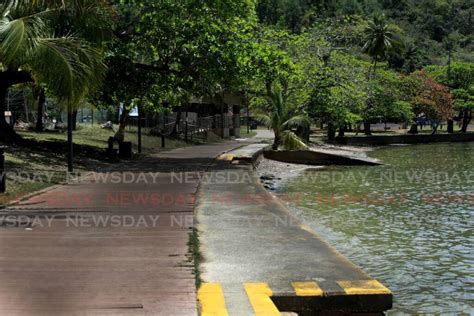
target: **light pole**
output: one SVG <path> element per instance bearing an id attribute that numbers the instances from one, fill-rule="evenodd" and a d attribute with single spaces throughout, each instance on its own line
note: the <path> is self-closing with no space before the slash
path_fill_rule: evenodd
<path id="1" fill-rule="evenodd" d="M 72 124 L 73 120 L 72 114 L 72 110 L 70 106 L 68 106 L 67 113 L 67 118 L 68 124 L 67 129 L 67 135 L 68 153 L 67 158 L 68 168 L 68 172 L 73 172 L 73 128 Z"/>
<path id="2" fill-rule="evenodd" d="M 142 153 L 142 113 L 140 104 L 137 105 L 138 115 L 138 153 Z"/>

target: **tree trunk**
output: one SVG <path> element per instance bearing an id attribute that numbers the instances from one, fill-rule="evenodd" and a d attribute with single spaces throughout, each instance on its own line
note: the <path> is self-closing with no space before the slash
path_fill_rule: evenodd
<path id="1" fill-rule="evenodd" d="M 371 123 L 367 121 L 365 121 L 364 124 L 364 131 L 365 135 L 369 136 L 372 135 L 371 130 Z"/>
<path id="2" fill-rule="evenodd" d="M 170 135 L 172 137 L 178 137 L 178 133 L 179 125 L 181 120 L 182 114 L 182 109 L 181 105 L 178 109 L 177 115 L 176 116 L 176 120 L 172 131 Z"/>
<path id="3" fill-rule="evenodd" d="M 454 133 L 454 121 L 451 119 L 447 121 L 447 132 L 450 133 Z"/>
<path id="4" fill-rule="evenodd" d="M 300 138 L 306 142 L 309 142 L 310 138 L 310 132 L 311 132 L 309 127 L 304 127 L 299 126 L 296 130 L 296 135 Z"/>
<path id="5" fill-rule="evenodd" d="M 44 129 L 43 119 L 44 117 L 44 105 L 46 100 L 44 88 L 40 88 L 39 95 L 38 94 L 37 114 L 36 129 L 35 127 L 36 132 L 42 132 Z"/>
<path id="6" fill-rule="evenodd" d="M 448 85 L 451 84 L 451 65 L 452 55 L 452 51 L 450 48 L 448 51 L 448 67 L 447 71 L 448 81 Z"/>
<path id="7" fill-rule="evenodd" d="M 329 142 L 333 142 L 335 139 L 336 134 L 336 130 L 335 126 L 331 123 L 329 123 L 328 126 L 328 140 Z"/>
<path id="8" fill-rule="evenodd" d="M 413 134 L 418 134 L 418 125 L 415 123 L 414 122 L 411 126 L 410 131 L 409 129 L 408 133 Z"/>
<path id="9" fill-rule="evenodd" d="M 0 141 L 8 143 L 19 143 L 22 141 L 22 137 L 14 131 L 13 127 L 9 125 L 6 121 L 5 113 L 6 107 L 6 97 L 8 90 L 8 86 L 0 85 Z"/>
<path id="10" fill-rule="evenodd" d="M 272 150 L 278 150 L 280 143 L 280 138 L 278 133 L 276 132 L 275 131 L 275 136 L 274 141 L 272 145 Z"/>
<path id="11" fill-rule="evenodd" d="M 339 129 L 338 137 L 344 137 L 345 135 L 345 126 L 341 126 Z"/>
<path id="12" fill-rule="evenodd" d="M 434 124 L 433 123 L 432 130 L 433 128 L 432 135 L 436 134 L 437 131 L 440 124 L 438 123 Z"/>
<path id="13" fill-rule="evenodd" d="M 72 128 L 75 132 L 77 129 L 77 118 L 78 110 L 76 109 L 72 111 Z"/>
<path id="14" fill-rule="evenodd" d="M 374 63 L 373 77 L 377 76 L 376 75 L 377 61 L 378 63 L 377 57 L 375 57 L 374 62 Z"/>
<path id="15" fill-rule="evenodd" d="M 114 138 L 119 141 L 122 142 L 124 141 L 125 135 L 125 129 L 128 123 L 129 115 L 130 110 L 128 108 L 124 107 L 122 114 L 119 121 L 119 127 L 117 132 L 115 133 Z"/>
<path id="16" fill-rule="evenodd" d="M 462 121 L 462 126 L 461 131 L 462 133 L 466 133 L 469 125 L 472 119 L 472 110 L 466 109 L 465 109 Z"/>

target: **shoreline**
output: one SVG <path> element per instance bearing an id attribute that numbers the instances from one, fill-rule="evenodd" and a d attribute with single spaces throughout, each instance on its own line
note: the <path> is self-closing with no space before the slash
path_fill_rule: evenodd
<path id="1" fill-rule="evenodd" d="M 282 162 L 265 158 L 263 156 L 255 170 L 255 171 L 266 190 L 273 194 L 287 181 L 299 176 L 303 172 L 307 170 L 322 170 L 327 168 L 327 166 L 319 165 L 312 165 Z M 371 158 L 366 154 L 381 147 L 346 146 L 342 146 L 327 144 L 323 145 L 314 145 L 309 148 L 311 150 L 317 150 L 321 152 L 325 152 L 331 154 L 342 155 L 357 158 Z"/>

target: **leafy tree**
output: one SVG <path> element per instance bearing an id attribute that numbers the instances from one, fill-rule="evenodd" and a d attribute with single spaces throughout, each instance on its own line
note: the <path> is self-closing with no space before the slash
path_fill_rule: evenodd
<path id="1" fill-rule="evenodd" d="M 454 110 L 458 113 L 457 117 L 461 122 L 461 131 L 465 133 L 472 119 L 474 108 L 474 64 L 472 63 L 453 62 L 450 66 L 432 66 L 426 67 L 426 72 L 437 81 L 451 88 L 454 99 Z"/>
<path id="2" fill-rule="evenodd" d="M 414 116 L 409 102 L 403 100 L 404 97 L 400 87 L 400 82 L 402 79 L 398 74 L 388 71 L 379 72 L 379 75 L 369 83 L 368 92 L 367 108 L 363 113 L 364 121 L 380 121 L 387 122 L 391 121 L 400 122 L 409 122 Z"/>
<path id="3" fill-rule="evenodd" d="M 356 124 L 362 120 L 363 109 L 367 101 L 366 85 L 367 81 L 366 76 L 366 68 L 364 64 L 353 57 L 345 53 L 333 52 L 331 56 L 321 68 L 316 78 L 314 87 L 311 91 L 311 98 L 308 110 L 311 117 L 328 126 L 328 137 L 331 141 L 335 136 L 337 128 L 342 132 L 346 125 Z"/>
<path id="4" fill-rule="evenodd" d="M 433 133 L 433 135 L 436 131 L 440 121 L 452 119 L 454 115 L 453 104 L 453 99 L 448 87 L 436 82 L 435 80 L 428 76 L 426 72 L 423 70 L 414 74 L 420 82 L 419 90 L 415 99 L 415 106 L 419 109 L 418 111 L 424 114 L 429 119 L 435 122 Z"/>
<path id="5" fill-rule="evenodd" d="M 252 37 L 255 25 L 254 4 L 249 0 L 237 2 L 228 0 L 216 2 L 215 1 L 132 0 L 120 2 L 118 8 L 119 16 L 115 33 L 117 38 L 113 45 L 108 59 L 110 84 L 105 90 L 102 99 L 106 104 L 122 102 L 127 105 L 122 116 L 118 137 L 122 137 L 131 100 L 138 98 L 154 110 L 160 111 L 164 103 L 174 106 L 186 105 L 191 95 L 204 95 L 213 96 L 224 90 L 240 91 L 247 75 L 248 63 L 252 60 L 248 56 L 253 42 Z M 120 89 L 124 85 L 128 89 Z"/>

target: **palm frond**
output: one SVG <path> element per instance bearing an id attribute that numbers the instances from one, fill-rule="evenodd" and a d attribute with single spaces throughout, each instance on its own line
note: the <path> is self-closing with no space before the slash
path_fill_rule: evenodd
<path id="1" fill-rule="evenodd" d="M 97 85 L 100 80 L 104 67 L 101 63 L 101 55 L 99 51 L 87 45 L 82 41 L 71 37 L 65 38 L 43 38 L 39 40 L 38 47 L 34 56 L 30 63 L 31 67 L 35 76 L 35 80 L 46 84 L 51 92 L 61 101 L 71 104 L 77 103 L 92 86 Z"/>
<path id="2" fill-rule="evenodd" d="M 272 118 L 266 114 L 262 113 L 258 113 L 254 115 L 255 119 L 261 123 L 262 124 L 268 127 L 268 128 L 272 128 Z"/>
<path id="3" fill-rule="evenodd" d="M 284 129 L 289 129 L 297 127 L 308 127 L 311 125 L 311 121 L 309 117 L 305 115 L 298 115 L 292 117 L 282 124 Z"/>
<path id="4" fill-rule="evenodd" d="M 41 19 L 36 17 L 12 19 L 4 15 L 0 21 L 0 55 L 2 59 L 2 63 L 8 67 L 17 67 L 19 66 L 31 57 L 38 44 L 38 38 L 41 38 L 45 34 L 46 30 L 45 24 Z"/>
<path id="5" fill-rule="evenodd" d="M 295 134 L 292 131 L 286 130 L 281 133 L 281 142 L 283 146 L 286 150 L 291 150 L 306 149 L 308 148 L 304 141 L 302 140 Z"/>

